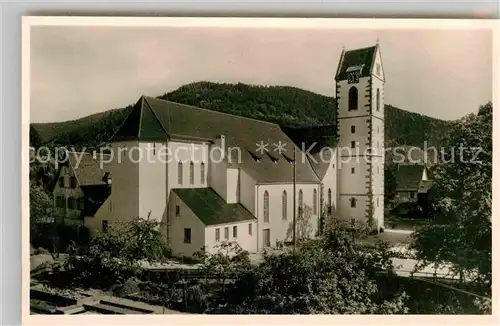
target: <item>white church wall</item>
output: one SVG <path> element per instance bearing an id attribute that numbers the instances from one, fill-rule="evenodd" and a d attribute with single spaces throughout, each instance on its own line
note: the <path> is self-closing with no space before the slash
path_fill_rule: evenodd
<path id="1" fill-rule="evenodd" d="M 169 223 L 169 234 L 167 234 L 169 247 L 172 251 L 172 255 L 178 257 L 187 256 L 191 256 L 196 252 L 205 246 L 205 226 L 202 222 L 182 200 L 172 191 L 168 207 Z M 184 241 L 185 229 L 191 229 L 191 240 L 188 244 Z M 176 206 L 179 206 L 179 215 L 176 214 Z"/>
<path id="2" fill-rule="evenodd" d="M 227 184 L 226 188 L 227 194 L 227 203 L 231 203 L 230 204 L 239 202 L 240 180 L 239 172 L 240 170 L 236 168 L 228 168 L 226 171 L 226 178 Z"/>
<path id="3" fill-rule="evenodd" d="M 339 140 L 338 146 L 342 149 L 339 153 L 343 156 L 348 155 L 363 155 L 368 153 L 367 139 L 369 134 L 366 121 L 367 117 L 365 117 L 342 119 L 338 129 L 340 135 L 344 135 Z M 355 148 L 352 147 L 353 140 L 355 143 Z"/>
<path id="4" fill-rule="evenodd" d="M 357 195 L 366 194 L 368 191 L 368 167 L 370 163 L 368 161 L 365 157 L 341 157 L 341 167 L 339 171 L 340 187 L 340 195 Z"/>
<path id="5" fill-rule="evenodd" d="M 354 219 L 367 222 L 367 214 L 372 208 L 373 216 L 379 226 L 383 226 L 384 156 L 384 75 L 379 52 L 377 52 L 374 62 L 374 76 L 360 78 L 358 83 L 349 84 L 347 80 L 337 81 L 338 114 L 339 146 L 338 154 L 339 168 L 339 180 L 338 185 L 339 189 L 339 215 L 347 219 Z M 349 111 L 349 90 L 352 86 L 358 89 L 358 109 Z M 352 141 L 356 142 L 355 150 L 352 149 Z M 356 206 L 352 207 L 352 197 L 355 201 Z"/>
<path id="6" fill-rule="evenodd" d="M 210 166 L 208 157 L 209 151 L 209 144 L 177 141 L 168 141 L 168 152 L 170 156 L 168 163 L 168 191 L 175 188 L 201 188 L 208 186 L 207 176 Z M 182 162 L 182 179 L 179 183 L 179 170 L 178 163 Z M 194 175 L 191 183 L 190 163 L 192 162 L 194 166 Z M 204 163 L 204 177 L 201 176 L 202 168 L 202 163 Z"/>
<path id="7" fill-rule="evenodd" d="M 240 195 L 239 202 L 248 210 L 254 215 L 256 215 L 255 204 L 255 195 L 256 183 L 254 179 L 247 174 L 244 170 L 240 169 Z"/>
<path id="8" fill-rule="evenodd" d="M 371 120 L 372 130 L 372 145 L 375 149 L 373 153 L 372 162 L 372 188 L 373 200 L 372 204 L 373 214 L 373 219 L 379 229 L 384 226 L 384 174 L 385 152 L 385 143 L 384 130 L 385 126 L 384 119 L 384 99 L 385 95 L 384 88 L 384 72 L 380 52 L 378 49 L 373 65 L 373 77 L 371 78 L 372 86 L 372 116 Z"/>
<path id="9" fill-rule="evenodd" d="M 161 221 L 167 205 L 167 172 L 166 155 L 166 148 L 167 144 L 163 142 L 139 142 L 139 149 L 142 155 L 138 164 L 139 170 L 139 208 L 138 217 L 145 218 L 149 217 L 157 221 Z"/>
<path id="10" fill-rule="evenodd" d="M 376 55 L 373 65 L 374 69 L 372 80 L 372 88 L 373 86 L 372 98 L 373 108 L 372 113 L 375 117 L 380 119 L 384 119 L 384 73 L 382 62 L 380 54 L 380 49 Z M 379 106 L 380 110 L 377 110 L 376 101 L 376 89 L 380 89 L 380 104 Z M 381 74 L 377 75 L 377 65 L 380 65 L 380 73 Z"/>
<path id="11" fill-rule="evenodd" d="M 213 188 L 224 200 L 227 200 L 227 169 L 229 165 L 226 159 L 222 160 L 217 159 L 211 161 L 209 165 L 209 187 Z M 211 150 L 214 148 L 221 148 L 216 145 L 212 145 Z"/>
<path id="12" fill-rule="evenodd" d="M 322 180 L 323 190 L 323 202 L 320 207 L 327 208 L 330 203 L 328 203 L 328 190 L 331 189 L 331 197 L 332 213 L 336 212 L 337 206 L 337 165 L 338 167 L 337 158 L 337 151 L 335 148 L 331 161 L 327 170 Z"/>
<path id="13" fill-rule="evenodd" d="M 216 246 L 225 241 L 236 242 L 242 249 L 252 253 L 257 252 L 257 225 L 256 221 L 241 221 L 243 222 L 219 224 L 207 226 L 205 230 L 205 245 L 208 252 L 214 253 L 217 251 Z M 216 240 L 216 229 L 219 229 L 219 241 Z M 228 228 L 228 239 L 225 238 L 225 228 Z M 236 227 L 237 232 L 234 238 L 233 228 Z"/>
<path id="14" fill-rule="evenodd" d="M 344 219 L 348 221 L 355 220 L 362 223 L 367 222 L 366 213 L 369 197 L 365 195 L 345 195 L 340 197 L 338 210 L 340 216 Z M 355 201 L 355 205 L 353 208 L 351 205 L 351 201 L 353 198 Z"/>
<path id="15" fill-rule="evenodd" d="M 109 226 L 118 221 L 130 221 L 139 215 L 139 192 L 140 188 L 139 181 L 139 164 L 134 161 L 134 153 L 130 154 L 129 150 L 140 146 L 138 141 L 125 141 L 123 142 L 115 142 L 110 145 L 112 156 L 108 159 L 111 161 L 105 161 L 109 158 L 102 159 L 103 165 L 106 166 L 105 170 L 109 172 L 112 180 L 111 190 L 111 194 L 101 206 L 94 216 L 89 216 L 84 218 L 85 224 L 89 229 L 91 236 L 97 232 L 102 232 L 104 220 Z"/>
<path id="16" fill-rule="evenodd" d="M 257 215 L 259 232 L 258 235 L 258 248 L 262 249 L 264 245 L 263 233 L 265 229 L 270 229 L 270 242 L 271 246 L 275 246 L 277 241 L 291 241 L 293 230 L 293 184 L 288 183 L 286 184 L 261 184 L 257 185 Z M 310 237 L 314 237 L 317 234 L 319 221 L 319 200 L 320 184 L 303 184 L 301 183 L 296 185 L 296 214 L 299 215 L 299 193 L 301 189 L 303 193 L 303 202 L 305 206 L 305 216 L 308 221 L 304 225 L 303 230 L 306 230 Z M 264 222 L 264 194 L 267 190 L 269 194 L 269 222 Z M 283 217 L 283 191 L 287 192 L 286 218 Z M 315 188 L 317 192 L 316 214 L 312 213 L 313 207 L 313 192 Z"/>

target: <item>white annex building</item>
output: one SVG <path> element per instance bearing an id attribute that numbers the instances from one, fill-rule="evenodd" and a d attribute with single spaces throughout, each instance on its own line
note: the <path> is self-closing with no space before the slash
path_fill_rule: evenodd
<path id="1" fill-rule="evenodd" d="M 105 163 L 91 154 L 69 153 L 68 164 L 61 166 L 53 192 L 56 213 L 67 222 L 73 220 L 86 225 L 92 234 L 103 232 L 115 221 L 125 221 L 140 217 L 149 217 L 162 222 L 162 230 L 174 255 L 189 256 L 203 247 L 211 251 L 218 242 L 235 240 L 244 249 L 253 253 L 282 241 L 292 241 L 294 210 L 297 217 L 297 237 L 313 237 L 319 234 L 322 217 L 330 213 L 349 220 L 364 221 L 377 230 L 383 228 L 384 186 L 384 77 L 379 46 L 371 47 L 342 52 L 335 78 L 337 112 L 332 112 L 332 128 L 285 131 L 275 124 L 143 96 L 137 102 L 131 112 L 110 140 L 111 155 L 105 156 Z M 327 142 L 310 142 L 325 131 L 330 133 Z M 318 144 L 328 145 L 323 150 Z"/>

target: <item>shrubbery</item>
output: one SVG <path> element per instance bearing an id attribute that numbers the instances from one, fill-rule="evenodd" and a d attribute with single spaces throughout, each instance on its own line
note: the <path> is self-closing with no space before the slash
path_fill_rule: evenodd
<path id="1" fill-rule="evenodd" d="M 85 286 L 95 286 L 107 288 L 115 284 L 121 284 L 131 277 L 136 276 L 140 271 L 142 262 L 152 263 L 165 261 L 170 254 L 169 249 L 165 244 L 159 229 L 159 222 L 149 219 L 137 218 L 129 222 L 120 222 L 110 225 L 107 232 L 100 233 L 92 238 L 88 247 L 82 250 L 71 250 L 66 265 L 68 272 L 72 274 L 74 283 Z"/>
<path id="2" fill-rule="evenodd" d="M 215 282 L 203 282 L 198 285 L 205 298 L 210 298 L 206 303 L 208 313 L 275 314 L 345 314 L 402 313 L 406 311 L 404 293 L 399 293 L 389 298 L 379 299 L 376 278 L 379 272 L 392 273 L 392 266 L 386 246 L 379 245 L 371 249 L 362 250 L 356 243 L 357 239 L 363 235 L 363 231 L 344 224 L 336 220 L 335 227 L 331 227 L 326 235 L 318 240 L 301 241 L 295 252 L 289 249 L 279 253 L 264 253 L 263 262 L 256 266 L 250 265 L 248 254 L 233 244 L 223 244 L 215 254 L 204 254 L 203 270 L 215 276 Z"/>

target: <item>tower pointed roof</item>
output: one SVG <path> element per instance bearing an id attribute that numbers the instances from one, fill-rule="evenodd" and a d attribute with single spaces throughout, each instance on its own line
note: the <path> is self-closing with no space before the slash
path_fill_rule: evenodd
<path id="1" fill-rule="evenodd" d="M 141 96 L 141 97 L 134 106 L 131 112 L 124 121 L 112 137 L 111 141 L 138 140 L 168 140 L 169 136 L 150 106 L 145 96 Z"/>
<path id="2" fill-rule="evenodd" d="M 342 52 L 335 80 L 342 80 L 347 79 L 347 72 L 354 67 L 361 68 L 361 73 L 360 77 L 366 77 L 371 75 L 373 68 L 373 64 L 378 47 L 378 45 L 357 49 L 345 51 Z"/>

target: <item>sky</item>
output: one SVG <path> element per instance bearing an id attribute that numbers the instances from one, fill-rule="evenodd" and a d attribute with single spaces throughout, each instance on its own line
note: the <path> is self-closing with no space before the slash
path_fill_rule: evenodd
<path id="1" fill-rule="evenodd" d="M 381 30 L 327 29 L 287 29 L 164 27 L 124 27 L 36 26 L 31 29 L 30 58 L 30 121 L 35 122 L 50 122 L 70 120 L 135 103 L 141 95 L 158 96 L 176 89 L 184 84 L 201 81 L 294 86 L 328 96 L 334 96 L 334 76 L 343 47 L 350 49 L 375 45 L 379 41 L 386 78 L 385 103 L 409 111 L 447 120 L 456 119 L 477 110 L 480 105 L 492 100 L 492 33 L 487 30 L 422 30 L 385 29 Z"/>

